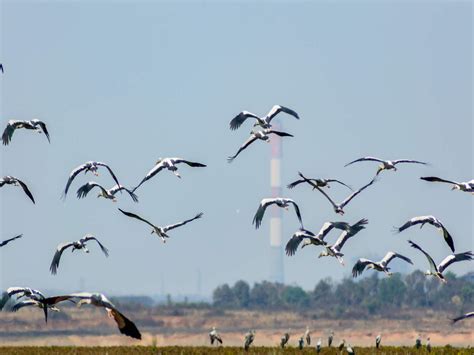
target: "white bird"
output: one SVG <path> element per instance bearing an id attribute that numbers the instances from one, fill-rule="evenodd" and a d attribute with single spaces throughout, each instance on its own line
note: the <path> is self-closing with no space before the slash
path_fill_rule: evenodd
<path id="1" fill-rule="evenodd" d="M 277 205 L 279 207 L 284 208 L 288 211 L 288 207 L 291 203 L 293 205 L 298 219 L 300 223 L 302 229 L 304 229 L 301 215 L 300 210 L 297 204 L 292 199 L 288 198 L 277 197 L 275 198 L 266 198 L 262 199 L 253 220 L 253 225 L 254 223 L 257 230 L 260 226 L 267 207 L 273 204 Z"/>
<path id="2" fill-rule="evenodd" d="M 35 204 L 35 201 L 33 196 L 26 184 L 24 182 L 17 178 L 12 176 L 4 176 L 4 177 L 0 179 L 0 187 L 2 187 L 5 185 L 20 186 L 33 203 Z"/>
<path id="3" fill-rule="evenodd" d="M 355 355 L 355 352 L 349 343 L 346 348 L 347 353 L 350 355 Z"/>
<path id="4" fill-rule="evenodd" d="M 288 137 L 292 137 L 294 136 L 290 134 L 285 132 L 272 130 L 273 129 L 265 129 L 265 130 L 254 132 L 253 130 L 250 134 L 250 136 L 243 144 L 239 149 L 236 154 L 227 158 L 228 162 L 230 163 L 244 150 L 251 144 L 257 140 L 262 140 L 268 143 L 270 142 L 270 138 L 269 135 L 272 134 L 279 135 L 277 136 L 283 137 L 287 136 Z"/>
<path id="5" fill-rule="evenodd" d="M 4 145 L 8 145 L 11 141 L 13 135 L 16 129 L 21 129 L 21 128 L 29 130 L 33 130 L 39 133 L 44 133 L 50 143 L 50 137 L 46 125 L 43 121 L 36 119 L 27 121 L 25 120 L 9 120 L 5 129 L 2 136 L 2 140 Z"/>
<path id="6" fill-rule="evenodd" d="M 121 186 L 121 185 L 110 167 L 106 163 L 93 161 L 89 161 L 73 169 L 69 176 L 65 189 L 63 193 L 63 198 L 65 198 L 72 182 L 77 175 L 83 171 L 85 175 L 88 172 L 92 172 L 96 176 L 98 176 L 98 167 L 104 167 L 107 169 L 117 185 Z"/>
<path id="7" fill-rule="evenodd" d="M 416 349 L 419 349 L 421 346 L 421 339 L 420 335 L 418 335 L 415 341 L 415 345 Z"/>
<path id="8" fill-rule="evenodd" d="M 86 234 L 84 237 L 77 241 L 59 244 L 53 257 L 52 262 L 50 266 L 50 270 L 52 274 L 56 274 L 62 254 L 66 249 L 72 247 L 71 252 L 82 249 L 85 253 L 90 253 L 86 246 L 86 243 L 91 240 L 96 241 L 101 249 L 105 256 L 108 257 L 108 249 L 104 247 L 104 245 L 96 238 L 90 234 Z"/>
<path id="9" fill-rule="evenodd" d="M 202 212 L 198 214 L 194 217 L 190 219 L 174 224 L 165 226 L 163 227 L 157 226 L 148 221 L 141 217 L 133 213 L 127 212 L 119 208 L 119 211 L 126 215 L 126 216 L 137 219 L 143 222 L 144 222 L 153 228 L 151 232 L 151 234 L 156 233 L 158 237 L 160 237 L 163 242 L 166 242 L 166 238 L 170 238 L 168 234 L 167 233 L 168 231 L 184 225 L 194 220 L 201 218 L 203 214 Z"/>
<path id="10" fill-rule="evenodd" d="M 338 346 L 339 351 L 342 351 L 343 347 L 344 349 L 345 343 L 345 339 L 342 339 Z"/>
<path id="11" fill-rule="evenodd" d="M 382 337 L 381 334 L 378 334 L 375 340 L 376 342 L 376 348 L 379 349 L 380 347 Z"/>
<path id="12" fill-rule="evenodd" d="M 428 261 L 430 269 L 424 273 L 428 276 L 433 276 L 437 277 L 440 281 L 445 283 L 447 282 L 443 275 L 444 270 L 450 265 L 455 262 L 464 261 L 468 261 L 473 260 L 474 254 L 470 251 L 465 252 L 456 254 L 452 254 L 448 256 L 442 261 L 437 266 L 431 256 L 419 246 L 410 240 L 409 241 L 408 241 L 413 248 L 420 250 L 424 254 Z"/>
<path id="13" fill-rule="evenodd" d="M 0 242 L 0 247 L 2 247 L 6 245 L 10 242 L 17 239 L 21 238 L 23 235 L 24 234 L 19 234 L 21 235 L 18 235 L 12 238 L 4 240 L 5 241 Z"/>
<path id="14" fill-rule="evenodd" d="M 453 253 L 455 250 L 453 239 L 448 231 L 440 220 L 433 216 L 429 215 L 430 216 L 420 216 L 412 218 L 399 228 L 395 228 L 397 232 L 401 232 L 410 227 L 420 224 L 420 229 L 427 223 L 432 225 L 437 228 L 442 233 L 445 240 Z"/>
<path id="15" fill-rule="evenodd" d="M 467 182 L 458 182 L 444 179 L 437 177 L 420 177 L 420 179 L 430 182 L 439 182 L 448 183 L 453 185 L 452 190 L 458 190 L 471 193 L 474 194 L 474 179 Z"/>
<path id="16" fill-rule="evenodd" d="M 316 350 L 318 354 L 320 353 L 322 345 L 322 341 L 320 337 L 316 345 Z"/>
<path id="17" fill-rule="evenodd" d="M 251 330 L 245 334 L 244 339 L 244 348 L 247 352 L 250 346 L 253 342 L 255 338 L 255 330 Z"/>
<path id="18" fill-rule="evenodd" d="M 325 250 L 320 253 L 318 257 L 322 257 L 329 256 L 335 257 L 343 266 L 344 264 L 343 258 L 344 254 L 341 251 L 342 248 L 347 241 L 349 239 L 357 234 L 357 233 L 366 228 L 365 225 L 369 223 L 367 219 L 361 219 L 353 225 L 344 230 L 340 235 L 336 242 L 332 245 L 325 245 Z"/>
<path id="19" fill-rule="evenodd" d="M 385 272 L 389 277 L 393 274 L 389 271 L 388 264 L 395 258 L 399 258 L 413 265 L 412 261 L 408 258 L 400 254 L 391 251 L 386 254 L 384 258 L 378 262 L 375 262 L 364 258 L 360 258 L 353 267 L 352 272 L 353 277 L 356 277 L 362 274 L 362 273 L 366 267 L 369 269 L 373 269 L 380 272 Z"/>
<path id="20" fill-rule="evenodd" d="M 248 118 L 253 118 L 257 121 L 254 126 L 258 125 L 265 129 L 271 127 L 271 121 L 278 113 L 283 112 L 289 114 L 299 120 L 298 114 L 294 111 L 286 107 L 279 105 L 274 105 L 265 117 L 260 117 L 250 112 L 246 111 L 241 112 L 230 121 L 230 129 L 235 130 L 239 128 Z"/>
<path id="21" fill-rule="evenodd" d="M 292 189 L 297 186 L 303 183 L 308 183 L 308 181 L 312 183 L 311 186 L 313 186 L 313 190 L 315 189 L 314 184 L 318 187 L 323 188 L 325 187 L 330 188 L 330 184 L 331 182 L 335 182 L 340 184 L 346 187 L 351 190 L 352 190 L 352 188 L 346 184 L 339 180 L 335 179 L 330 179 L 312 178 L 308 178 L 306 179 L 300 179 L 293 182 L 287 185 L 287 189 Z M 301 172 L 297 173 L 301 176 L 302 174 Z"/>
<path id="22" fill-rule="evenodd" d="M 221 344 L 223 343 L 222 339 L 217 331 L 215 327 L 213 327 L 209 334 L 211 346 L 212 345 L 214 344 L 214 342 Z"/>
<path id="23" fill-rule="evenodd" d="M 116 202 L 116 194 L 120 191 L 126 191 L 130 196 L 134 202 L 138 202 L 138 198 L 136 194 L 135 194 L 130 190 L 121 185 L 114 185 L 111 189 L 106 189 L 99 184 L 93 181 L 91 181 L 81 186 L 77 191 L 77 198 L 81 199 L 86 197 L 89 192 L 95 187 L 99 187 L 100 191 L 97 197 L 102 197 Z"/>
<path id="24" fill-rule="evenodd" d="M 181 178 L 180 174 L 177 171 L 178 169 L 176 165 L 182 163 L 186 164 L 191 167 L 206 167 L 207 165 L 201 163 L 189 161 L 181 158 L 159 158 L 155 165 L 146 175 L 142 180 L 132 191 L 133 192 L 141 186 L 142 184 L 150 179 L 160 172 L 161 170 L 166 169 L 173 172 L 178 178 Z"/>
<path id="25" fill-rule="evenodd" d="M 307 345 L 310 346 L 311 342 L 311 336 L 309 327 L 307 325 L 306 330 L 304 336 Z"/>
<path id="26" fill-rule="evenodd" d="M 452 319 L 452 324 L 453 324 L 461 320 L 469 318 L 474 317 L 474 312 L 467 312 L 469 313 L 465 313 L 465 314 L 458 317 Z"/>
<path id="27" fill-rule="evenodd" d="M 396 160 L 382 160 L 378 158 L 372 157 L 362 157 L 364 158 L 357 159 L 345 165 L 345 167 L 357 162 L 368 161 L 374 161 L 382 163 L 380 164 L 378 168 L 376 175 L 378 175 L 381 171 L 386 170 L 392 170 L 397 171 L 396 165 L 402 163 L 412 163 L 426 165 L 429 163 L 415 160 L 404 159 Z"/>

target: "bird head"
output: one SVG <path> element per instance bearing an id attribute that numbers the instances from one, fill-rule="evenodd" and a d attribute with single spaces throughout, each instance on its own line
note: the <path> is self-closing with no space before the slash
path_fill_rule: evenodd
<path id="1" fill-rule="evenodd" d="M 325 257 L 325 256 L 329 256 L 329 254 L 326 250 L 321 252 L 320 253 L 318 256 L 318 258 Z"/>

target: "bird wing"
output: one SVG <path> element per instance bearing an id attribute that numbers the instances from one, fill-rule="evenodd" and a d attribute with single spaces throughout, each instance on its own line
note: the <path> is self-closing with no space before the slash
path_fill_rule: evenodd
<path id="1" fill-rule="evenodd" d="M 267 207 L 272 204 L 276 203 L 276 199 L 268 198 L 270 199 L 263 199 L 260 204 L 255 215 L 253 219 L 253 225 L 254 223 L 257 230 L 260 226 Z"/>
<path id="2" fill-rule="evenodd" d="M 6 126 L 2 135 L 2 140 L 4 145 L 8 145 L 10 142 L 14 132 L 16 128 L 11 122 L 8 122 L 7 126 Z"/>
<path id="3" fill-rule="evenodd" d="M 163 169 L 164 167 L 163 161 L 161 161 L 157 164 L 155 164 L 155 165 L 146 175 L 142 180 L 132 191 L 133 192 L 137 189 L 145 182 L 153 177 Z"/>
<path id="4" fill-rule="evenodd" d="M 99 187 L 102 191 L 102 192 L 106 194 L 107 193 L 106 189 L 97 183 L 93 181 L 90 181 L 80 187 L 77 191 L 77 198 L 80 199 L 86 197 L 89 192 L 95 187 Z"/>
<path id="5" fill-rule="evenodd" d="M 113 195 L 114 195 L 119 191 L 125 190 L 130 196 L 134 202 L 138 202 L 138 197 L 134 192 L 123 186 L 119 185 L 115 185 L 115 186 L 110 189 L 109 188 L 109 193 Z"/>
<path id="6" fill-rule="evenodd" d="M 194 162 L 190 161 L 180 158 L 174 160 L 174 164 L 176 164 L 183 163 L 189 165 L 187 166 L 196 167 L 207 167 L 207 165 L 198 162 Z"/>
<path id="7" fill-rule="evenodd" d="M 50 136 L 45 123 L 43 121 L 39 120 L 32 120 L 33 125 L 39 125 L 41 129 L 47 138 L 49 143 L 50 143 Z"/>
<path id="8" fill-rule="evenodd" d="M 340 184 L 346 187 L 351 190 L 353 190 L 350 186 L 346 184 L 339 180 L 335 179 L 327 179 L 327 182 L 335 182 Z"/>
<path id="9" fill-rule="evenodd" d="M 40 291 L 36 290 L 26 287 L 11 287 L 7 289 L 7 293 L 8 297 L 12 297 L 13 295 L 21 293 L 22 294 L 18 296 L 20 297 L 32 295 L 34 294 L 39 296 L 42 298 L 44 298 L 44 296 Z"/>
<path id="10" fill-rule="evenodd" d="M 102 251 L 105 255 L 107 257 L 109 256 L 108 251 L 108 249 L 95 237 L 89 234 L 83 238 L 84 243 L 85 242 L 92 240 L 96 241 L 100 247 Z"/>
<path id="11" fill-rule="evenodd" d="M 455 323 L 458 321 L 462 320 L 466 318 L 474 317 L 474 312 L 469 312 L 465 314 L 458 317 L 452 319 L 452 323 L 454 324 Z"/>
<path id="12" fill-rule="evenodd" d="M 121 333 L 136 339 L 141 339 L 141 334 L 140 332 L 134 323 L 115 308 L 106 308 L 106 309 L 112 316 L 117 324 L 118 327 Z"/>
<path id="13" fill-rule="evenodd" d="M 288 256 L 293 256 L 296 252 L 300 244 L 306 236 L 302 234 L 298 233 L 294 233 L 293 235 L 287 243 L 285 249 L 287 257 Z"/>
<path id="14" fill-rule="evenodd" d="M 271 122 L 271 121 L 275 116 L 281 112 L 287 113 L 288 114 L 296 118 L 297 119 L 299 119 L 299 115 L 293 110 L 283 106 L 279 105 L 274 105 L 268 113 L 265 119 L 265 120 L 267 124 Z"/>
<path id="15" fill-rule="evenodd" d="M 71 242 L 69 243 L 65 243 L 58 245 L 58 246 L 52 260 L 52 262 L 50 266 L 50 270 L 52 274 L 56 274 L 57 273 L 57 269 L 59 266 L 60 259 L 62 254 L 64 250 L 74 245 L 75 244 Z"/>
<path id="16" fill-rule="evenodd" d="M 467 251 L 469 252 L 466 252 L 455 254 L 450 255 L 445 258 L 438 266 L 438 271 L 441 273 L 450 265 L 455 262 L 463 261 L 468 260 L 473 260 L 474 255 L 471 251 Z"/>
<path id="17" fill-rule="evenodd" d="M 324 239 L 327 234 L 334 228 L 334 223 L 332 222 L 325 222 L 321 228 L 317 235 L 321 238 L 319 239 Z"/>
<path id="18" fill-rule="evenodd" d="M 346 241 L 356 234 L 346 232 L 348 231 L 343 231 L 340 235 L 339 237 L 332 247 L 338 251 L 340 251 L 344 245 Z"/>
<path id="19" fill-rule="evenodd" d="M 36 300 L 32 299 L 26 299 L 16 303 L 11 307 L 10 311 L 15 312 L 24 307 L 31 306 L 40 306 L 40 302 Z"/>
<path id="20" fill-rule="evenodd" d="M 26 184 L 22 181 L 16 178 L 15 178 L 16 180 L 20 185 L 25 193 L 30 199 L 35 205 L 35 201 L 33 196 Z"/>
<path id="21" fill-rule="evenodd" d="M 365 189 L 374 183 L 377 179 L 377 177 L 374 177 L 370 182 L 362 187 L 358 190 L 354 192 L 341 203 L 340 207 L 343 208 L 355 197 Z"/>
<path id="22" fill-rule="evenodd" d="M 260 125 L 261 124 L 265 123 L 261 119 L 261 118 L 254 114 L 250 112 L 246 111 L 242 111 L 230 121 L 230 128 L 231 130 L 235 130 L 237 129 L 245 122 L 247 118 L 254 118 L 259 121 Z"/>
<path id="23" fill-rule="evenodd" d="M 372 264 L 374 264 L 374 262 L 368 259 L 362 258 L 360 258 L 353 267 L 352 272 L 353 277 L 357 277 L 357 276 L 361 275 L 367 265 Z"/>
<path id="24" fill-rule="evenodd" d="M 83 164 L 77 167 L 70 173 L 65 189 L 63 193 L 63 198 L 65 198 L 69 189 L 70 186 L 75 177 L 81 172 L 87 168 L 88 164 L 86 163 L 87 164 Z"/>
<path id="25" fill-rule="evenodd" d="M 302 229 L 303 227 L 303 225 L 301 213 L 298 205 L 293 200 L 289 199 L 288 198 L 288 202 L 292 204 L 294 207 L 296 214 L 301 226 Z"/>
<path id="26" fill-rule="evenodd" d="M 194 217 L 181 222 L 163 227 L 163 229 L 165 233 L 168 231 L 184 225 L 194 220 L 201 218 L 203 215 L 203 213 L 201 212 Z"/>
<path id="27" fill-rule="evenodd" d="M 0 243 L 0 247 L 2 247 L 9 243 L 10 242 L 17 239 L 21 238 L 24 235 L 22 234 L 19 235 L 14 237 L 6 240 Z"/>
<path id="28" fill-rule="evenodd" d="M 236 154 L 227 158 L 228 162 L 230 163 L 244 150 L 251 144 L 258 139 L 253 133 L 243 144 L 239 149 Z"/>
<path id="29" fill-rule="evenodd" d="M 298 185 L 302 183 L 307 182 L 303 179 L 299 179 L 301 180 L 297 180 L 287 185 L 288 190 L 289 189 L 292 189 Z"/>
<path id="30" fill-rule="evenodd" d="M 102 162 L 96 162 L 96 165 L 105 167 L 109 172 L 113 179 L 117 185 L 121 185 L 120 184 L 116 176 L 110 167 L 106 164 Z"/>
<path id="31" fill-rule="evenodd" d="M 413 262 L 408 258 L 400 254 L 393 252 L 388 252 L 385 256 L 380 262 L 381 264 L 386 266 L 395 258 L 399 258 L 413 265 Z"/>
<path id="32" fill-rule="evenodd" d="M 153 228 L 155 228 L 155 226 L 153 224 L 139 216 L 135 214 L 128 212 L 125 211 L 119 208 L 118 208 L 120 212 L 121 212 L 127 216 L 133 218 L 137 219 L 144 222 L 149 225 Z"/>
<path id="33" fill-rule="evenodd" d="M 422 223 L 429 223 L 430 221 L 430 219 L 428 219 L 428 216 L 420 216 L 412 218 L 399 228 L 396 228 L 396 231 L 401 232 L 415 225 Z"/>
<path id="34" fill-rule="evenodd" d="M 450 248 L 453 253 L 454 253 L 455 250 L 454 243 L 453 239 L 449 232 L 444 226 L 441 222 L 438 221 L 440 225 L 440 227 L 442 231 L 443 237 L 446 242 Z"/>
<path id="35" fill-rule="evenodd" d="M 275 134 L 281 137 L 295 137 L 291 134 L 286 132 L 273 130 L 269 130 L 265 133 L 268 134 Z"/>
<path id="36" fill-rule="evenodd" d="M 412 247 L 421 251 L 425 256 L 428 260 L 430 267 L 431 270 L 435 272 L 438 271 L 439 271 L 434 261 L 430 255 L 419 246 L 415 243 L 410 240 L 408 241 Z"/>
<path id="37" fill-rule="evenodd" d="M 415 160 L 403 159 L 398 159 L 400 160 L 395 160 L 391 162 L 395 165 L 401 163 L 411 163 L 427 165 L 429 163 Z"/>
<path id="38" fill-rule="evenodd" d="M 458 182 L 444 179 L 437 177 L 420 177 L 420 179 L 430 182 L 442 182 L 446 183 L 455 184 L 455 185 L 459 184 Z"/>
<path id="39" fill-rule="evenodd" d="M 350 162 L 345 165 L 345 167 L 346 167 L 352 164 L 357 162 L 368 161 L 374 161 L 384 163 L 384 160 L 382 160 L 378 158 L 367 156 L 369 157 L 363 157 Z"/>
<path id="40" fill-rule="evenodd" d="M 325 191 L 320 188 L 309 179 L 308 179 L 300 172 L 299 171 L 299 176 L 303 178 L 303 180 L 310 184 L 312 186 L 320 192 L 327 198 L 334 208 L 338 207 Z"/>

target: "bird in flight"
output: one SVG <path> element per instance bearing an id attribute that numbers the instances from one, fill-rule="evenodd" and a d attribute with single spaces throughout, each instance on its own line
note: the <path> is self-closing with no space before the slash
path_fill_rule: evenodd
<path id="1" fill-rule="evenodd" d="M 321 188 L 325 187 L 330 188 L 330 184 L 331 182 L 335 182 L 340 184 L 352 190 L 352 188 L 339 180 L 335 179 L 327 179 L 304 178 L 297 180 L 287 185 L 287 189 L 291 189 L 303 183 L 307 183 L 311 182 L 310 185 L 313 186 L 313 190 L 317 187 Z M 299 173 L 298 173 L 301 178 L 302 174 L 300 171 Z"/>
<path id="2" fill-rule="evenodd" d="M 396 165 L 402 163 L 410 163 L 426 165 L 429 163 L 415 160 L 404 159 L 396 160 L 383 160 L 378 158 L 372 157 L 364 157 L 355 160 L 345 165 L 345 167 L 357 162 L 368 161 L 372 161 L 379 162 L 381 163 L 378 168 L 376 175 L 377 175 L 384 170 L 392 170 L 397 171 Z"/>
<path id="3" fill-rule="evenodd" d="M 97 197 L 102 197 L 116 202 L 116 194 L 120 191 L 126 191 L 130 196 L 134 202 L 138 202 L 138 198 L 136 194 L 135 194 L 130 190 L 121 185 L 114 185 L 111 189 L 106 189 L 99 184 L 93 181 L 91 181 L 81 186 L 77 191 L 77 198 L 80 199 L 86 197 L 89 192 L 95 187 L 99 187 L 100 191 Z"/>
<path id="4" fill-rule="evenodd" d="M 375 262 L 368 259 L 362 258 L 358 259 L 352 270 L 353 277 L 356 277 L 362 274 L 362 273 L 366 268 L 375 270 L 381 272 L 385 272 L 389 276 L 393 275 L 389 270 L 388 264 L 395 258 L 399 258 L 413 265 L 413 262 L 408 258 L 400 254 L 391 251 L 386 254 L 384 258 L 378 262 Z"/>
<path id="5" fill-rule="evenodd" d="M 35 201 L 33 196 L 28 187 L 24 182 L 17 178 L 12 176 L 5 176 L 2 178 L 0 178 L 0 187 L 2 187 L 5 185 L 20 186 L 23 190 L 25 194 L 29 197 L 31 201 L 35 204 Z"/>
<path id="6" fill-rule="evenodd" d="M 22 129 L 20 128 L 37 131 L 39 133 L 44 133 L 50 143 L 50 137 L 46 125 L 43 121 L 36 119 L 26 121 L 28 120 L 9 120 L 5 129 L 2 136 L 2 140 L 4 145 L 8 145 L 11 141 L 13 135 L 16 129 Z"/>
<path id="7" fill-rule="evenodd" d="M 452 319 L 452 324 L 453 324 L 461 320 L 469 318 L 474 317 L 474 312 L 467 312 L 469 313 L 465 313 L 465 314 L 458 317 Z"/>
<path id="8" fill-rule="evenodd" d="M 1 242 L 0 243 L 0 247 L 2 247 L 6 245 L 10 242 L 17 239 L 21 238 L 23 235 L 24 234 L 19 234 L 21 235 L 18 235 L 12 238 L 5 240 Z"/>
<path id="9" fill-rule="evenodd" d="M 271 122 L 274 117 L 281 112 L 287 113 L 299 120 L 298 114 L 294 111 L 286 107 L 279 105 L 274 105 L 265 117 L 260 117 L 250 112 L 246 111 L 241 112 L 230 121 L 230 129 L 235 130 L 239 128 L 248 118 L 252 118 L 256 120 L 254 126 L 260 126 L 265 129 L 271 128 Z"/>
<path id="10" fill-rule="evenodd" d="M 467 182 L 458 182 L 444 179 L 437 177 L 420 177 L 422 180 L 430 182 L 439 182 L 452 184 L 452 190 L 459 190 L 465 192 L 469 192 L 473 194 L 474 194 L 474 179 Z"/>
<path id="11" fill-rule="evenodd" d="M 273 204 L 279 207 L 284 208 L 287 210 L 289 205 L 292 204 L 294 208 L 302 229 L 304 229 L 301 215 L 300 210 L 297 204 L 292 199 L 288 198 L 277 197 L 275 198 L 266 198 L 262 199 L 253 220 L 253 225 L 254 223 L 257 230 L 260 226 L 267 207 Z"/>

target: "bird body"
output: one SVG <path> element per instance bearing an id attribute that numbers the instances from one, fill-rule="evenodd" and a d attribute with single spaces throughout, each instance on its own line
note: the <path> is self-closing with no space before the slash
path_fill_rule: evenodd
<path id="1" fill-rule="evenodd" d="M 253 342 L 255 337 L 255 331 L 253 330 L 251 330 L 245 334 L 244 339 L 244 348 L 247 352 L 250 346 Z"/>
<path id="2" fill-rule="evenodd" d="M 291 256 L 295 254 L 299 245 L 303 242 L 301 249 L 309 245 L 327 245 L 320 237 L 316 236 L 310 231 L 304 229 L 300 229 L 295 232 L 286 245 L 285 249 L 288 256 Z"/>
<path id="3" fill-rule="evenodd" d="M 361 258 L 357 261 L 352 270 L 353 277 L 357 277 L 357 276 L 361 275 L 365 268 L 372 269 L 381 272 L 386 272 L 387 276 L 391 276 L 393 274 L 389 270 L 388 264 L 395 258 L 399 258 L 411 264 L 414 264 L 410 259 L 400 254 L 391 251 L 386 254 L 384 258 L 378 262 L 375 262 L 365 258 Z"/>
<path id="4" fill-rule="evenodd" d="M 407 159 L 391 160 L 383 160 L 378 158 L 372 157 L 364 157 L 355 160 L 345 165 L 345 167 L 352 164 L 357 162 L 368 161 L 375 161 L 381 163 L 378 168 L 376 175 L 380 174 L 383 170 L 392 170 L 397 171 L 396 165 L 402 163 L 412 163 L 426 165 L 428 164 L 425 162 L 414 160 Z"/>
<path id="5" fill-rule="evenodd" d="M 34 130 L 39 133 L 44 133 L 50 143 L 50 137 L 46 125 L 43 121 L 36 119 L 26 121 L 28 120 L 9 120 L 5 129 L 2 135 L 2 140 L 4 145 L 8 145 L 10 143 L 15 130 L 20 129 Z"/>
<path id="6" fill-rule="evenodd" d="M 77 198 L 81 199 L 87 196 L 87 195 L 94 187 L 98 187 L 100 190 L 99 194 L 97 195 L 98 199 L 100 197 L 111 200 L 116 203 L 116 194 L 120 191 L 126 191 L 130 196 L 134 202 L 138 202 L 138 197 L 130 190 L 121 185 L 114 185 L 111 189 L 106 189 L 99 184 L 93 181 L 91 181 L 81 186 L 77 191 Z"/>
<path id="7" fill-rule="evenodd" d="M 287 113 L 299 120 L 298 114 L 294 111 L 286 107 L 279 105 L 274 105 L 265 117 L 260 117 L 250 112 L 246 111 L 241 112 L 231 120 L 230 125 L 230 130 L 235 130 L 239 128 L 248 118 L 252 118 L 256 120 L 254 126 L 260 126 L 265 129 L 268 129 L 272 127 L 271 122 L 274 117 L 281 112 Z"/>
<path id="8" fill-rule="evenodd" d="M 380 347 L 382 337 L 381 334 L 378 334 L 375 340 L 376 344 L 376 348 L 379 349 Z"/>
<path id="9" fill-rule="evenodd" d="M 295 201 L 289 198 L 278 197 L 274 198 L 266 198 L 262 199 L 253 220 L 253 225 L 254 223 L 257 230 L 260 226 L 267 207 L 273 204 L 277 205 L 279 207 L 284 208 L 287 210 L 290 204 L 294 207 L 297 217 L 300 223 L 302 229 L 304 229 L 301 215 L 300 210 L 298 206 Z"/>
<path id="10" fill-rule="evenodd" d="M 420 179 L 430 182 L 440 182 L 452 184 L 452 190 L 457 190 L 474 194 L 474 179 L 466 182 L 459 182 L 453 181 L 431 176 L 432 177 L 420 177 Z"/>
<path id="11" fill-rule="evenodd" d="M 28 187 L 24 182 L 17 178 L 12 176 L 5 176 L 2 178 L 0 178 L 0 187 L 2 187 L 5 185 L 20 186 L 23 190 L 25 194 L 29 197 L 31 201 L 35 204 L 35 201 L 33 196 Z"/>
<path id="12" fill-rule="evenodd" d="M 307 183 L 313 186 L 313 190 L 317 187 L 322 188 L 326 187 L 328 188 L 332 187 L 330 185 L 331 182 L 335 182 L 347 187 L 348 188 L 352 191 L 352 188 L 341 181 L 336 179 L 311 178 L 306 178 L 308 179 L 300 179 L 293 182 L 287 185 L 287 189 L 292 189 L 297 186 L 303 183 Z M 301 172 L 298 173 L 301 174 Z"/>
<path id="13" fill-rule="evenodd" d="M 320 337 L 316 345 L 316 350 L 318 354 L 320 353 L 322 346 L 322 342 Z M 331 346 L 330 344 L 329 346 Z"/>

